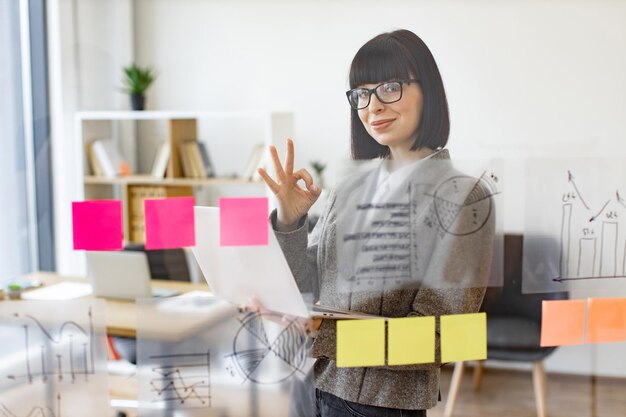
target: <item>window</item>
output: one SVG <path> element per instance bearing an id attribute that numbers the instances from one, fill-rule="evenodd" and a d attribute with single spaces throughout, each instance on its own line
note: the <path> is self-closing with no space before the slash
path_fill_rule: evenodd
<path id="1" fill-rule="evenodd" d="M 54 269 L 53 252 L 51 218 L 51 205 L 49 163 L 48 113 L 45 56 L 45 34 L 43 2 L 18 2 L 11 0 L 0 0 L 0 54 L 3 58 L 3 63 L 0 67 L 0 125 L 0 197 L 2 201 L 0 212 L 0 282 L 8 281 L 35 269 Z M 30 91 L 38 91 L 35 96 Z"/>

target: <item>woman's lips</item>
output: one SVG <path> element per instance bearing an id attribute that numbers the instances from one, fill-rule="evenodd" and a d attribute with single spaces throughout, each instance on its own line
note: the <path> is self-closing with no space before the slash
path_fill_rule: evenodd
<path id="1" fill-rule="evenodd" d="M 373 130 L 378 131 L 380 131 L 386 129 L 389 125 L 395 121 L 395 119 L 388 119 L 386 120 L 376 121 L 371 124 Z"/>

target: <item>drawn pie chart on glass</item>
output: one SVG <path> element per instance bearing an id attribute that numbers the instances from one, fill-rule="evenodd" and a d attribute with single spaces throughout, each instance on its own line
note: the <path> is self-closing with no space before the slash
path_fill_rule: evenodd
<path id="1" fill-rule="evenodd" d="M 479 231 L 487 222 L 492 214 L 493 206 L 492 196 L 498 193 L 493 183 L 484 174 L 479 178 L 461 175 L 449 178 L 440 184 L 433 195 L 435 213 L 439 226 L 447 233 L 457 236 L 465 236 Z"/>
<path id="2" fill-rule="evenodd" d="M 306 333 L 295 319 L 289 322 L 284 322 L 281 315 L 269 313 L 252 313 L 240 320 L 242 325 L 235 335 L 233 342 L 233 353 L 229 355 L 244 380 L 260 384 L 270 384 L 279 383 L 289 378 L 296 372 L 303 372 L 302 367 L 306 359 Z"/>

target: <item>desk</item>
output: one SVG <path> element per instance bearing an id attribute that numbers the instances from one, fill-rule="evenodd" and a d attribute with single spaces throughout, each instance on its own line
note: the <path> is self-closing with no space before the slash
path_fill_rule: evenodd
<path id="1" fill-rule="evenodd" d="M 106 328 L 107 334 L 114 336 L 136 337 L 137 325 L 137 311 L 135 302 L 123 300 L 113 300 L 107 299 L 105 311 L 106 315 Z M 19 280 L 38 280 L 47 285 L 51 285 L 66 281 L 87 283 L 87 279 L 83 277 L 73 277 L 61 276 L 55 273 L 41 272 L 37 272 L 23 277 Z M 200 284 L 176 281 L 158 280 L 151 280 L 152 287 L 157 287 L 170 289 L 174 289 L 182 293 L 196 290 L 201 291 L 208 291 L 209 287 L 206 283 Z M 94 298 L 92 295 L 83 298 Z"/>

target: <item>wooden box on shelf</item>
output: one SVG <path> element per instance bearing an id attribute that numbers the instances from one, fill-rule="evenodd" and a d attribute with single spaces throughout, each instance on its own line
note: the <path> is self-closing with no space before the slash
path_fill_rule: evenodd
<path id="1" fill-rule="evenodd" d="M 128 185 L 128 218 L 127 239 L 133 243 L 145 243 L 145 227 L 144 204 L 144 200 L 156 198 L 193 196 L 193 188 L 190 186 L 173 186 L 151 185 Z"/>

